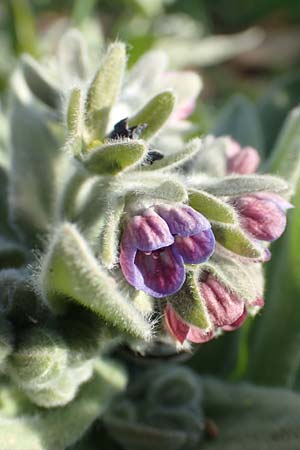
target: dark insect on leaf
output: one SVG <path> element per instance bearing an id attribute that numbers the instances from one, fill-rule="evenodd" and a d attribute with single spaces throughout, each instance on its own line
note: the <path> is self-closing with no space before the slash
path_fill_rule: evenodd
<path id="1" fill-rule="evenodd" d="M 128 118 L 126 118 L 119 121 L 116 125 L 115 123 L 114 128 L 112 132 L 110 133 L 109 138 L 112 139 L 128 138 L 133 139 L 139 139 L 142 133 L 147 126 L 147 124 L 145 123 L 139 124 L 135 126 L 129 127 L 128 124 Z"/>
<path id="2" fill-rule="evenodd" d="M 163 159 L 164 155 L 161 152 L 157 151 L 153 150 L 155 151 L 149 151 L 147 154 L 145 159 L 143 163 L 145 165 L 149 164 L 152 165 L 156 160 L 160 160 Z"/>

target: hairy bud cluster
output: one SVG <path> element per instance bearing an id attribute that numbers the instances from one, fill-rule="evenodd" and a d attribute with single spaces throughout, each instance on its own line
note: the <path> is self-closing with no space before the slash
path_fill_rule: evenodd
<path id="1" fill-rule="evenodd" d="M 165 340 L 173 346 L 186 342 L 203 343 L 226 331 L 231 331 L 242 325 L 248 315 L 254 315 L 263 305 L 263 279 L 261 265 L 270 258 L 269 242 L 279 238 L 285 229 L 289 192 L 289 185 L 279 177 L 255 173 L 259 162 L 258 152 L 250 147 L 243 148 L 228 138 L 186 138 L 192 127 L 188 120 L 201 87 L 200 77 L 190 72 L 168 72 L 164 54 L 155 51 L 145 55 L 126 75 L 126 45 L 117 42 L 109 46 L 96 73 L 90 74 L 86 65 L 85 44 L 79 32 L 72 30 L 61 39 L 55 61 L 58 73 L 52 73 L 28 56 L 24 56 L 12 79 L 10 122 L 11 149 L 9 164 L 0 164 L 1 191 L 9 193 L 8 200 L 1 197 L 3 215 L 0 230 L 0 365 L 11 386 L 18 386 L 18 395 L 12 388 L 10 396 L 16 416 L 30 410 L 33 414 L 25 416 L 27 447 L 18 440 L 18 424 L 6 439 L 17 444 L 10 449 L 61 449 L 73 445 L 118 391 L 124 389 L 126 378 L 122 369 L 99 357 L 124 341 L 129 345 L 152 345 Z M 198 391 L 193 379 L 185 378 L 185 374 L 172 372 L 169 378 L 165 373 L 153 387 L 147 404 L 169 392 L 163 388 L 177 382 L 187 393 L 186 399 L 169 398 L 177 406 L 170 411 L 152 405 L 138 428 L 155 434 L 172 417 L 172 425 L 165 437 L 167 443 L 171 433 L 177 433 L 184 449 L 200 442 L 203 430 L 202 423 L 193 423 L 191 410 L 200 406 L 193 400 Z M 107 424 L 109 430 L 130 429 L 130 421 L 111 412 Z M 132 446 L 120 433 L 123 448 L 138 448 L 140 435 Z M 41 408 L 58 407 L 41 417 L 34 418 Z M 3 429 L 0 420 L 0 447 L 5 449 Z M 68 64 L 64 66 L 64 55 L 68 55 Z M 38 433 L 32 435 L 32 422 Z"/>

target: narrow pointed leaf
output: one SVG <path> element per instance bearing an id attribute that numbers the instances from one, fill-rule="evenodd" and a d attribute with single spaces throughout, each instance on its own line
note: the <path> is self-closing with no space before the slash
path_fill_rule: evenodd
<path id="1" fill-rule="evenodd" d="M 189 202 L 190 206 L 201 213 L 210 220 L 212 220 L 232 224 L 237 223 L 237 216 L 234 208 L 227 203 L 212 195 L 204 191 L 191 190 L 189 194 Z"/>
<path id="2" fill-rule="evenodd" d="M 45 256 L 41 266 L 40 281 L 44 295 L 46 295 L 51 306 L 56 311 L 61 311 L 64 307 L 61 299 L 55 295 L 65 296 L 98 314 L 110 323 L 123 331 L 140 338 L 148 340 L 151 335 L 151 325 L 147 322 L 130 301 L 121 295 L 113 278 L 104 271 L 92 254 L 86 243 L 74 226 L 66 223 L 57 232 L 50 247 L 49 253 Z"/>
<path id="3" fill-rule="evenodd" d="M 118 253 L 119 239 L 120 223 L 121 217 L 124 210 L 124 201 L 120 199 L 114 203 L 116 204 L 112 204 L 112 208 L 107 212 L 105 217 L 101 235 L 100 251 L 101 261 L 105 268 L 111 269 L 118 261 Z"/>
<path id="4" fill-rule="evenodd" d="M 286 193 L 290 190 L 288 183 L 281 178 L 270 175 L 245 175 L 241 176 L 230 176 L 226 177 L 221 180 L 209 180 L 201 182 L 197 185 L 193 186 L 197 189 L 204 190 L 216 196 L 238 196 L 244 194 L 264 191 L 278 193 Z"/>
<path id="5" fill-rule="evenodd" d="M 151 138 L 155 134 L 156 134 L 169 118 L 172 112 L 175 105 L 175 98 L 174 94 L 170 91 L 166 91 L 157 95 L 148 102 L 137 114 L 130 118 L 129 123 L 130 126 L 133 126 L 145 123 L 147 124 L 147 128 L 145 128 L 141 135 L 141 138 L 147 140 Z"/>
<path id="6" fill-rule="evenodd" d="M 173 296 L 168 297 L 168 301 L 170 302 L 177 313 L 187 322 L 199 328 L 207 330 L 211 328 L 212 326 L 206 306 L 198 285 L 198 278 L 199 274 L 196 270 L 195 272 L 188 272 L 185 283 L 181 290 Z"/>
<path id="7" fill-rule="evenodd" d="M 107 177 L 97 176 L 89 176 L 88 172 L 81 165 L 73 174 L 70 178 L 60 198 L 59 211 L 59 216 L 62 221 L 66 220 L 77 224 L 85 238 L 92 244 L 98 245 L 98 240 L 104 220 L 105 214 L 107 208 L 108 182 Z"/>
<path id="8" fill-rule="evenodd" d="M 143 141 L 139 141 L 127 140 L 129 141 L 113 142 L 105 144 L 90 153 L 84 161 L 86 167 L 91 173 L 98 174 L 112 174 L 114 175 L 143 161 L 144 158 L 147 152 L 147 147 Z"/>
<path id="9" fill-rule="evenodd" d="M 53 209 L 53 202 L 57 188 L 56 181 L 58 174 L 64 169 L 63 161 L 65 156 L 59 150 L 59 145 L 46 124 L 45 116 L 30 103 L 25 101 L 14 92 L 11 119 L 11 136 L 12 146 L 11 163 L 12 169 L 9 188 L 9 199 L 12 218 L 22 236 L 31 239 L 37 239 L 37 234 L 47 230 L 52 219 Z"/>
<path id="10" fill-rule="evenodd" d="M 234 225 L 217 222 L 212 222 L 212 228 L 217 242 L 227 249 L 241 256 L 248 258 L 261 259 L 264 255 L 263 248 L 256 245 L 254 243 L 241 229 L 238 225 Z"/>
<path id="11" fill-rule="evenodd" d="M 300 237 L 299 233 L 300 223 L 299 205 L 300 201 L 300 184 L 293 201 L 297 207 L 289 213 L 288 227 L 282 238 L 272 246 L 273 257 L 267 268 L 266 305 L 266 312 L 262 316 L 259 321 L 254 324 L 255 329 L 252 340 L 247 377 L 255 382 L 267 385 L 277 385 L 284 386 L 294 389 L 298 389 L 300 385 L 300 355 L 298 342 L 300 338 L 300 318 L 299 314 L 300 280 L 299 274 L 300 260 Z"/>
<path id="12" fill-rule="evenodd" d="M 194 157 L 201 149 L 201 140 L 196 138 L 187 143 L 181 151 L 176 152 L 169 155 L 165 155 L 161 160 L 154 161 L 154 163 L 150 165 L 145 165 L 142 170 L 148 171 L 164 169 L 172 169 L 177 167 L 183 164 L 187 161 Z"/>
<path id="13" fill-rule="evenodd" d="M 62 92 L 58 86 L 53 82 L 48 74 L 46 69 L 44 68 L 35 60 L 29 55 L 23 55 L 21 61 L 21 65 L 24 76 L 27 83 L 32 93 L 40 100 L 45 104 L 51 108 L 55 109 L 59 107 L 61 103 L 62 97 Z"/>
<path id="14" fill-rule="evenodd" d="M 299 150 L 300 146 L 300 108 L 296 108 L 289 114 L 285 122 L 277 140 L 274 148 L 272 152 L 268 166 L 268 171 L 281 176 L 290 182 L 292 186 L 296 187 L 298 181 L 300 176 L 300 154 Z"/>
<path id="15" fill-rule="evenodd" d="M 88 135 L 90 141 L 105 137 L 110 111 L 117 98 L 123 77 L 126 63 L 126 54 L 125 45 L 121 43 L 115 43 L 110 46 L 105 57 L 90 86 L 88 91 L 86 105 L 86 123 Z"/>
<path id="16" fill-rule="evenodd" d="M 71 93 L 69 100 L 68 108 L 67 113 L 67 121 L 68 129 L 70 134 L 76 136 L 80 135 L 82 130 L 81 129 L 83 118 L 82 101 L 82 91 L 78 88 L 74 88 Z"/>

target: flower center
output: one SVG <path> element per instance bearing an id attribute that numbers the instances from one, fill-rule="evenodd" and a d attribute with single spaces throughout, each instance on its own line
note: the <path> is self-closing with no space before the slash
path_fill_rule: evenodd
<path id="1" fill-rule="evenodd" d="M 153 258 L 151 259 L 157 260 L 160 256 L 163 251 L 164 253 L 165 247 L 152 251 L 148 252 L 144 252 L 145 256 L 150 256 Z"/>

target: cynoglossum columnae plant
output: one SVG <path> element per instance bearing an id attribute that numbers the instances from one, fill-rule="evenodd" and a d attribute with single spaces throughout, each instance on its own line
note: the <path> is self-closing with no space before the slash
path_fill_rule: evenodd
<path id="1" fill-rule="evenodd" d="M 84 45 L 78 32 L 72 31 L 60 42 L 59 53 L 63 67 L 51 76 L 35 61 L 25 56 L 12 79 L 9 163 L 1 168 L 3 189 L 0 256 L 1 310 L 1 366 L 3 370 L 3 390 L 8 384 L 7 407 L 3 408 L 3 434 L 0 420 L 0 439 L 12 449 L 20 449 L 19 434 L 26 430 L 27 449 L 62 449 L 76 442 L 117 391 L 125 388 L 124 370 L 101 358 L 122 341 L 143 353 L 151 352 L 154 345 L 163 348 L 163 344 L 188 350 L 190 342 L 203 343 L 223 333 L 240 327 L 248 315 L 253 315 L 263 306 L 263 278 L 260 265 L 269 259 L 268 243 L 278 238 L 284 230 L 290 188 L 284 180 L 275 176 L 254 174 L 258 164 L 258 155 L 254 149 L 241 148 L 228 138 L 184 139 L 184 131 L 190 128 L 187 119 L 201 85 L 195 74 L 166 73 L 161 53 L 149 54 L 126 76 L 126 49 L 123 43 L 112 43 L 103 57 L 98 71 L 90 78 L 86 73 Z M 199 440 L 203 432 L 199 427 L 191 434 Z M 64 71 L 67 83 L 63 86 L 58 74 Z M 189 438 L 189 430 L 184 425 L 182 433 Z M 61 407 L 45 413 L 41 408 Z M 24 420 L 17 419 L 24 411 L 28 414 Z M 56 423 L 54 432 L 48 423 Z"/>

